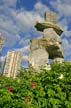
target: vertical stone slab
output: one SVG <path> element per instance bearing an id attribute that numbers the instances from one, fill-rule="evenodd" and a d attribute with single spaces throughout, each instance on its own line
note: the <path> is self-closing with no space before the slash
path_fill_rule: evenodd
<path id="1" fill-rule="evenodd" d="M 46 11 L 44 15 L 44 17 L 45 21 L 49 22 L 56 23 L 57 18 L 57 14 L 56 13 L 51 11 L 49 9 L 47 10 Z"/>
<path id="2" fill-rule="evenodd" d="M 39 69 L 40 71 L 41 66 L 44 66 L 47 62 L 48 64 L 48 59 L 49 55 L 45 49 L 46 48 L 43 48 L 39 49 L 41 48 L 35 50 L 31 52 L 30 53 L 29 58 L 29 62 L 34 69 L 38 71 Z"/>

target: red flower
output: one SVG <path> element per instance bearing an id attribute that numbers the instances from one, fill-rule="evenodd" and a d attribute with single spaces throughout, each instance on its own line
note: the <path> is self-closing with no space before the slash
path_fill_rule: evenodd
<path id="1" fill-rule="evenodd" d="M 29 100 L 28 96 L 25 96 L 25 99 L 28 104 Z"/>
<path id="2" fill-rule="evenodd" d="M 35 87 L 36 85 L 35 81 L 34 83 L 33 81 L 31 84 L 32 87 Z"/>
<path id="3" fill-rule="evenodd" d="M 11 90 L 13 90 L 11 86 L 8 86 L 7 90 L 11 92 L 13 91 Z"/>

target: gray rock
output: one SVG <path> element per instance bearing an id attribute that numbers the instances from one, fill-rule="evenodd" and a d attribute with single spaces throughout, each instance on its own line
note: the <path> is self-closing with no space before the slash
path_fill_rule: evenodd
<path id="1" fill-rule="evenodd" d="M 56 13 L 51 11 L 49 9 L 45 11 L 44 16 L 45 21 L 49 22 L 56 23 L 57 18 L 57 14 Z"/>
<path id="2" fill-rule="evenodd" d="M 46 49 L 49 54 L 49 58 L 51 59 L 55 59 L 53 58 L 57 57 L 63 58 L 63 51 L 61 46 L 62 45 L 57 42 L 49 41 L 48 43 L 48 47 L 47 45 Z"/>
<path id="3" fill-rule="evenodd" d="M 48 63 L 49 59 L 49 58 L 53 60 L 53 62 L 57 62 L 62 63 L 64 61 L 63 52 L 61 45 L 61 39 L 60 35 L 62 34 L 63 30 L 57 23 L 56 25 L 56 17 L 55 13 L 51 12 L 52 11 L 47 11 L 45 14 L 44 20 L 45 19 L 43 22 L 37 22 L 35 26 L 38 31 L 42 31 L 43 33 L 43 37 L 40 39 L 35 39 L 35 38 L 31 40 L 30 47 L 29 62 L 30 66 L 31 64 L 35 70 L 40 71 L 40 68 L 44 66 Z"/>
<path id="4" fill-rule="evenodd" d="M 31 53 L 30 51 L 29 58 L 29 63 L 35 70 L 39 71 L 41 67 L 41 66 L 45 66 L 43 65 L 48 63 L 48 59 L 49 55 L 45 49 L 46 48 L 40 48 L 35 50 L 34 49 Z"/>
<path id="5" fill-rule="evenodd" d="M 31 38 L 30 47 L 31 51 L 44 47 L 44 48 L 47 47 L 48 43 L 48 41 L 47 40 L 43 38 L 39 39 L 33 38 L 32 40 Z"/>
<path id="6" fill-rule="evenodd" d="M 63 33 L 63 29 L 57 24 L 55 24 L 51 22 L 48 22 L 44 21 L 42 22 L 36 22 L 35 28 L 39 31 L 43 32 L 45 28 L 46 29 L 49 28 L 53 28 L 58 35 L 61 35 Z"/>
<path id="7" fill-rule="evenodd" d="M 52 41 L 57 42 L 61 43 L 61 39 L 59 35 L 55 32 L 53 28 L 47 28 L 49 29 L 44 29 L 43 36 L 43 38 L 47 40 L 48 41 L 54 40 Z"/>

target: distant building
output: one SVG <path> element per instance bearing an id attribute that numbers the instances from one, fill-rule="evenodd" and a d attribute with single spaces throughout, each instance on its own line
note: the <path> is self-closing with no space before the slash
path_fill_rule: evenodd
<path id="1" fill-rule="evenodd" d="M 2 50 L 4 43 L 4 39 L 2 34 L 0 32 L 0 70 L 2 68 L 2 64 L 1 57 Z"/>
<path id="2" fill-rule="evenodd" d="M 5 63 L 3 74 L 5 76 L 9 77 L 16 78 L 17 73 L 19 68 L 20 68 L 21 58 L 21 54 L 19 52 L 15 51 L 9 51 L 7 54 L 6 58 Z"/>

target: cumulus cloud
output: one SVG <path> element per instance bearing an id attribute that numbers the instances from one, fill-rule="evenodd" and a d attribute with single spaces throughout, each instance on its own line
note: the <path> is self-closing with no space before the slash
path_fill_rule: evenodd
<path id="1" fill-rule="evenodd" d="M 29 45 L 27 46 L 22 47 L 24 48 L 16 49 L 19 51 L 24 53 L 25 51 L 29 51 Z"/>
<path id="2" fill-rule="evenodd" d="M 42 4 L 42 2 L 38 1 L 34 6 L 34 8 L 39 14 L 43 16 L 45 11 L 49 9 L 48 8 L 46 5 Z"/>
<path id="3" fill-rule="evenodd" d="M 5 8 L 0 6 L 0 10 L 3 11 L 0 15 L 0 34 L 1 32 L 4 36 L 5 42 L 5 46 L 9 47 L 14 45 L 19 39 L 20 37 L 18 33 L 20 30 L 20 28 L 18 28 L 18 25 L 15 18 L 14 19 L 15 16 L 13 14 L 14 10 L 9 10 L 9 8 L 5 7 Z"/>
<path id="4" fill-rule="evenodd" d="M 53 8 L 58 12 L 59 18 L 64 17 L 62 18 L 66 20 L 66 22 L 70 21 L 71 21 L 70 19 L 71 15 L 71 0 L 58 0 L 54 1 L 54 0 L 53 1 L 51 0 L 50 3 Z M 68 23 L 66 23 L 66 24 L 67 24 Z"/>
<path id="5" fill-rule="evenodd" d="M 21 21 L 19 22 L 25 26 L 25 27 L 30 28 L 28 27 L 33 27 L 34 23 L 38 20 L 42 20 L 42 18 L 39 13 L 32 11 L 29 12 L 29 11 L 24 10 L 16 14 L 16 19 L 17 17 L 18 21 Z"/>
<path id="6" fill-rule="evenodd" d="M 56 0 L 51 0 L 50 3 L 60 14 L 62 14 L 67 17 L 70 16 L 71 16 L 71 12 L 70 14 L 71 9 L 70 4 L 71 6 L 71 0 L 58 0 L 54 1 Z"/>
<path id="7" fill-rule="evenodd" d="M 25 31 L 28 32 L 33 29 L 35 28 L 33 27 L 36 21 L 38 20 L 42 20 L 42 18 L 41 13 L 40 15 L 37 9 L 38 9 L 38 6 L 36 6 L 37 4 L 35 5 L 33 10 L 29 11 L 23 9 L 25 8 L 18 10 L 16 10 L 13 8 L 8 7 L 11 5 L 16 5 L 16 0 L 2 0 L 3 2 L 4 3 L 0 6 L 0 10 L 2 13 L 0 15 L 0 32 L 4 35 L 5 39 L 5 45 L 9 47 L 12 46 L 16 45 L 15 44 L 18 40 L 17 34 L 18 35 L 20 34 L 18 33 L 22 31 L 25 32 Z M 39 10 L 43 7 L 47 8 L 45 7 L 47 6 L 43 6 L 43 5 L 39 3 L 39 5 L 41 5 Z M 11 45 L 10 43 L 11 40 Z"/>
<path id="8" fill-rule="evenodd" d="M 71 45 L 68 40 L 64 38 L 63 40 L 62 38 L 62 44 L 64 52 L 64 56 L 67 57 L 71 55 Z"/>
<path id="9" fill-rule="evenodd" d="M 29 39 L 21 38 L 18 44 L 23 46 L 28 44 L 29 43 Z"/>
<path id="10" fill-rule="evenodd" d="M 64 31 L 63 35 L 68 38 L 71 38 L 71 31 Z"/>
<path id="11" fill-rule="evenodd" d="M 22 56 L 22 61 L 28 61 L 28 55 L 30 50 L 30 46 L 28 44 L 27 46 L 23 46 L 25 47 L 15 49 L 15 50 L 20 52 Z"/>

